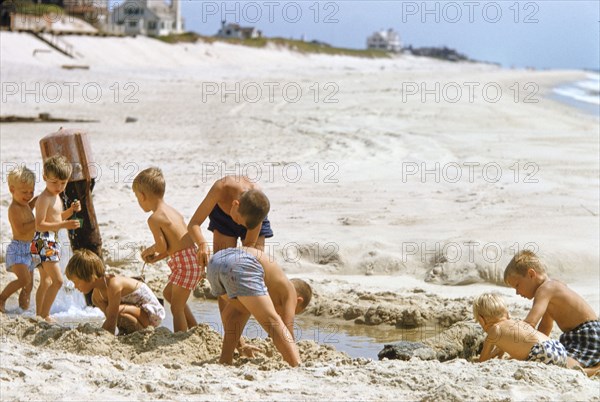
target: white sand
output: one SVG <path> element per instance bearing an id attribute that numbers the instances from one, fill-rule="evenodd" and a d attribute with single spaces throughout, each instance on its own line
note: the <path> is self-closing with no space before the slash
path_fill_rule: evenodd
<path id="1" fill-rule="evenodd" d="M 0 128 L 3 175 L 13 162 L 40 168 L 39 138 L 63 126 L 88 130 L 101 175 L 93 194 L 109 265 L 131 271 L 140 270 L 139 247 L 153 241 L 129 183 L 137 171 L 155 164 L 163 169 L 168 184 L 166 199 L 189 219 L 214 180 L 222 176 L 221 165 L 256 176 L 260 166 L 261 184 L 272 201 L 271 220 L 276 235 L 267 245 L 290 276 L 311 277 L 325 307 L 347 298 L 350 289 L 362 292 L 393 291 L 399 298 L 386 301 L 390 310 L 410 299 L 410 290 L 418 287 L 428 292 L 419 307 L 435 316 L 446 300 L 467 315 L 469 296 L 488 290 L 502 291 L 518 316 L 530 303 L 496 283 L 516 247 L 535 246 L 546 261 L 551 274 L 568 282 L 599 311 L 599 201 L 598 120 L 544 98 L 553 85 L 582 78 L 585 72 L 505 70 L 491 65 L 448 63 L 406 56 L 386 61 L 298 54 L 280 49 L 253 49 L 223 44 L 168 45 L 146 38 L 65 37 L 79 55 L 75 61 L 49 50 L 27 34 L 1 33 L 0 43 L 3 92 L 2 115 L 30 115 L 47 112 L 57 117 L 95 119 L 101 123 L 53 124 L 3 124 Z M 215 358 L 193 357 L 185 342 L 178 353 L 159 344 L 156 353 L 174 353 L 175 368 L 157 357 L 141 362 L 108 352 L 97 357 L 80 352 L 78 331 L 57 332 L 62 347 L 35 340 L 36 325 L 29 339 L 14 329 L 25 325 L 2 316 L 3 334 L 0 389 L 3 399 L 306 399 L 537 400 L 599 400 L 600 382 L 570 370 L 512 361 L 497 361 L 478 365 L 459 359 L 444 363 L 415 361 L 353 362 L 344 357 L 311 356 L 303 368 L 279 370 L 248 362 L 229 369 L 213 363 Z M 438 81 L 441 87 L 453 82 L 460 84 L 464 96 L 456 103 L 413 95 L 403 100 L 403 87 L 425 82 L 430 90 Z M 11 198 L 4 183 L 0 201 L 0 239 L 5 246 L 11 237 L 6 211 Z M 235 94 L 203 96 L 203 91 L 225 83 L 232 90 L 237 82 L 247 96 L 236 102 Z M 486 101 L 480 88 L 497 83 L 504 90 L 498 103 Z M 527 83 L 538 85 L 537 103 L 525 103 L 523 98 L 532 91 Z M 433 169 L 439 162 L 439 181 L 431 173 L 421 181 L 422 168 Z M 468 100 L 465 83 L 478 83 L 473 101 Z M 503 170 L 496 183 L 494 165 L 483 177 L 485 164 L 497 164 Z M 296 104 L 288 101 L 298 84 L 303 92 Z M 64 64 L 90 66 L 89 70 L 62 70 Z M 256 103 L 248 101 L 258 86 L 264 94 Z M 164 281 L 166 265 L 161 262 L 154 273 Z M 39 82 L 40 101 L 22 89 L 34 90 Z M 451 184 L 456 169 L 462 167 L 462 180 Z M 514 83 L 521 87 L 521 99 L 514 101 Z M 385 304 L 384 296 L 375 296 L 372 305 Z M 467 162 L 477 164 L 471 181 Z M 267 90 L 279 82 L 271 102 Z M 97 83 L 103 92 L 92 104 Z M 407 169 L 418 167 L 419 174 L 406 176 Z M 280 90 L 286 85 L 290 88 L 287 101 Z M 136 123 L 124 124 L 127 116 L 138 118 Z M 0 286 L 12 277 L 2 272 Z M 524 182 L 529 172 L 538 183 Z M 69 85 L 75 89 L 72 103 L 69 98 Z"/>

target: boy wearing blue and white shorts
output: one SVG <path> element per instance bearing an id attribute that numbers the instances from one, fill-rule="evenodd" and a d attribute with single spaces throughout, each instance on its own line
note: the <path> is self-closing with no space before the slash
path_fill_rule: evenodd
<path id="1" fill-rule="evenodd" d="M 35 203 L 33 196 L 35 181 L 35 176 L 33 172 L 25 167 L 20 167 L 9 171 L 8 176 L 9 191 L 12 195 L 13 199 L 8 209 L 8 217 L 12 228 L 13 238 L 6 250 L 6 270 L 15 274 L 17 278 L 8 284 L 0 295 L 0 311 L 4 312 L 6 300 L 13 294 L 20 290 L 19 305 L 24 311 L 29 308 L 31 291 L 33 286 L 33 271 L 35 267 L 30 250 L 30 244 L 35 232 L 35 222 L 32 210 Z"/>
<path id="2" fill-rule="evenodd" d="M 208 263 L 207 276 L 213 294 L 223 300 L 224 308 L 221 315 L 224 329 L 224 335 L 220 363 L 231 364 L 236 346 L 242 354 L 250 357 L 254 354 L 246 354 L 251 347 L 241 342 L 241 334 L 251 314 L 273 340 L 274 344 L 286 362 L 294 368 L 301 362 L 293 335 L 294 317 L 305 309 L 312 296 L 312 290 L 306 282 L 298 279 L 289 280 L 281 268 L 262 251 L 254 248 L 228 248 L 216 252 Z"/>

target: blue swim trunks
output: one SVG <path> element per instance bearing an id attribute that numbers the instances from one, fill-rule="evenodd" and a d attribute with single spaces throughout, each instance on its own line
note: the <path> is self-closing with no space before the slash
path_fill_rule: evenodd
<path id="1" fill-rule="evenodd" d="M 226 214 L 217 204 L 213 209 L 209 215 L 209 223 L 208 230 L 212 231 L 216 230 L 222 234 L 228 236 L 238 238 L 238 237 L 244 240 L 246 235 L 247 230 L 245 227 L 234 222 L 230 215 Z M 263 221 L 259 235 L 268 238 L 273 237 L 273 233 L 267 216 Z"/>
<path id="2" fill-rule="evenodd" d="M 58 262 L 60 259 L 60 253 L 61 245 L 57 240 L 54 232 L 36 232 L 33 239 L 31 243 L 31 254 L 35 255 L 39 255 L 42 263 L 47 261 L 52 262 Z"/>
<path id="3" fill-rule="evenodd" d="M 548 364 L 554 364 L 563 367 L 567 367 L 567 352 L 564 346 L 556 340 L 550 340 L 539 342 L 533 346 L 526 360 L 528 361 L 537 362 Z"/>
<path id="4" fill-rule="evenodd" d="M 234 299 L 240 296 L 262 296 L 267 294 L 267 288 L 264 281 L 264 269 L 258 260 L 252 255 L 239 248 L 228 248 L 215 253 L 208 263 L 207 274 L 207 278 L 211 286 L 211 293 L 215 296 L 226 294 L 229 298 Z"/>
<path id="5" fill-rule="evenodd" d="M 28 241 L 12 240 L 7 248 L 6 255 L 6 269 L 8 272 L 12 272 L 12 266 L 18 264 L 26 265 L 31 273 L 33 270 L 34 272 L 35 266 L 30 249 L 31 243 Z"/>

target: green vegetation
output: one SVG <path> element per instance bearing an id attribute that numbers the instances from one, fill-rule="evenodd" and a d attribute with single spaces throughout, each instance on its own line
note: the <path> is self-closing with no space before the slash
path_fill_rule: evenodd
<path id="1" fill-rule="evenodd" d="M 200 41 L 207 43 L 221 42 L 239 45 L 259 48 L 263 48 L 270 44 L 302 53 L 312 53 L 332 55 L 339 55 L 369 58 L 388 58 L 392 56 L 392 53 L 379 50 L 362 50 L 332 47 L 323 44 L 280 38 L 235 39 L 231 39 L 201 36 L 193 32 L 187 32 L 182 34 L 157 37 L 155 38 L 171 44 L 180 43 L 193 43 Z"/>
<path id="2" fill-rule="evenodd" d="M 12 12 L 23 14 L 31 15 L 40 16 L 47 14 L 51 14 L 62 15 L 66 13 L 60 6 L 51 4 L 38 4 L 32 0 L 9 0 L 2 4 L 3 8 Z"/>

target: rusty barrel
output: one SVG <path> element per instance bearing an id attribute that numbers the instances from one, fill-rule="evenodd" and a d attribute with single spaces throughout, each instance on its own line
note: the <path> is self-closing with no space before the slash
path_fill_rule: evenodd
<path id="1" fill-rule="evenodd" d="M 97 166 L 93 160 L 92 152 L 87 133 L 82 130 L 72 129 L 65 129 L 61 127 L 59 131 L 47 135 L 40 140 L 41 155 L 44 160 L 56 154 L 66 157 L 73 166 L 73 171 L 65 190 L 61 195 L 64 206 L 68 208 L 75 199 L 80 200 L 82 209 L 77 213 L 77 217 L 83 220 L 81 228 L 69 232 L 69 236 L 73 250 L 85 248 L 90 250 L 102 258 L 101 246 L 102 242 L 93 204 L 92 193 L 98 173 Z"/>

